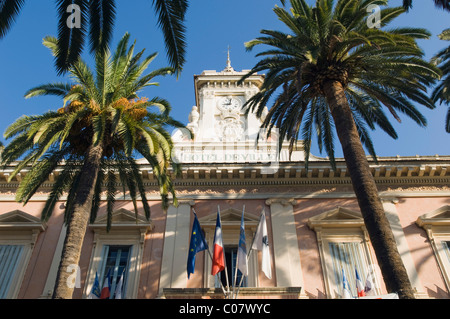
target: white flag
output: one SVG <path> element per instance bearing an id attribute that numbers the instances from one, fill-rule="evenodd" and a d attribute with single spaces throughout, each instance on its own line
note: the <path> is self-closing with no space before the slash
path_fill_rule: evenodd
<path id="1" fill-rule="evenodd" d="M 272 279 L 271 266 L 271 261 L 269 244 L 268 239 L 268 234 L 264 209 L 261 215 L 260 219 L 253 243 L 252 248 L 253 249 L 262 251 L 262 270 L 265 274 L 267 278 Z"/>
<path id="2" fill-rule="evenodd" d="M 367 277 L 365 284 L 365 295 L 368 296 L 372 296 L 376 295 L 375 290 L 374 281 L 374 277 L 373 273 L 370 273 Z"/>
<path id="3" fill-rule="evenodd" d="M 116 287 L 115 298 L 116 299 L 122 299 L 122 294 L 123 278 L 123 271 L 122 274 L 118 283 Z"/>

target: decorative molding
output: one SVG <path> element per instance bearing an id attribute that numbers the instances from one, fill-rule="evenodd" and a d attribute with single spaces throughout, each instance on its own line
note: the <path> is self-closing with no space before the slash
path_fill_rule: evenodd
<path id="1" fill-rule="evenodd" d="M 244 287 L 239 289 L 239 296 L 250 298 L 257 298 L 262 297 L 271 298 L 269 297 L 300 299 L 301 295 L 301 287 L 263 287 L 265 288 L 258 287 L 254 288 Z M 222 289 L 218 288 L 164 288 L 162 298 L 167 299 L 189 299 L 193 298 L 198 299 L 204 298 L 219 299 L 225 299 Z"/>
<path id="2" fill-rule="evenodd" d="M 312 217 L 308 219 L 308 225 L 310 229 L 318 231 L 324 228 L 332 228 L 353 227 L 362 229 L 366 237 L 368 237 L 366 233 L 364 221 L 361 213 L 339 206 L 334 209 L 327 211 L 318 215 Z"/>
<path id="3" fill-rule="evenodd" d="M 426 214 L 419 216 L 416 222 L 418 226 L 423 228 L 426 232 L 443 277 L 448 290 L 450 290 L 450 263 L 448 258 L 450 238 L 450 205 L 445 205 Z"/>
<path id="4" fill-rule="evenodd" d="M 221 221 L 222 227 L 233 226 L 240 227 L 241 220 L 242 214 L 242 210 L 231 208 L 230 208 L 220 211 Z M 199 219 L 200 224 L 205 228 L 215 228 L 217 215 L 213 213 Z M 244 220 L 246 227 L 251 229 L 256 228 L 259 221 L 259 216 L 244 212 Z"/>
<path id="5" fill-rule="evenodd" d="M 174 184 L 176 188 L 189 187 L 197 188 L 202 187 L 239 186 L 248 188 L 253 185 L 257 187 L 264 186 L 321 186 L 325 188 L 344 186 L 351 186 L 351 182 L 346 169 L 345 161 L 338 159 L 336 171 L 332 170 L 326 158 L 315 158 L 310 161 L 308 170 L 306 170 L 302 161 L 294 162 L 280 162 L 273 165 L 254 163 L 182 163 L 182 173 L 175 178 L 173 171 Z M 369 161 L 376 184 L 381 188 L 400 188 L 415 187 L 422 193 L 434 187 L 439 187 L 450 192 L 450 157 L 420 157 L 412 159 L 407 157 L 403 158 L 379 158 L 379 164 L 375 165 Z M 0 170 L 0 193 L 13 196 L 19 184 L 20 178 L 16 177 L 11 182 L 7 182 L 8 175 L 15 167 L 14 163 L 9 167 Z M 144 184 L 147 188 L 157 190 L 158 186 L 151 167 L 144 159 L 138 161 L 144 180 Z M 32 200 L 43 194 L 48 194 L 54 183 L 50 179 L 45 182 Z M 264 174 L 263 172 L 270 168 L 277 168 L 275 174 Z M 63 167 L 59 167 L 53 172 L 56 178 Z M 25 175 L 28 169 L 21 171 L 21 176 Z"/>
<path id="6" fill-rule="evenodd" d="M 141 241 L 147 232 L 152 230 L 155 227 L 152 221 L 147 219 L 143 216 L 130 211 L 123 208 L 120 209 L 115 211 L 112 213 L 111 231 L 120 230 L 128 230 L 126 231 L 138 230 L 141 234 Z M 107 215 L 103 215 L 98 217 L 94 223 L 90 224 L 89 223 L 89 227 L 96 232 L 101 231 L 106 231 L 107 221 Z"/>
<path id="7" fill-rule="evenodd" d="M 426 214 L 419 216 L 416 222 L 417 225 L 426 229 L 430 229 L 433 226 L 448 226 L 450 227 L 450 205 L 445 205 L 441 207 Z M 449 230 L 450 233 L 450 228 Z"/>
<path id="8" fill-rule="evenodd" d="M 271 205 L 277 203 L 283 205 L 281 206 L 286 206 L 290 205 L 294 206 L 297 204 L 297 200 L 292 198 L 269 198 L 271 199 L 267 199 L 265 203 L 270 206 Z"/>
<path id="9" fill-rule="evenodd" d="M 178 200 L 178 206 L 183 205 L 188 205 L 192 207 L 195 206 L 195 200 L 187 199 L 183 199 L 185 200 Z"/>
<path id="10" fill-rule="evenodd" d="M 30 243 L 32 249 L 35 244 L 40 233 L 46 230 L 46 224 L 38 218 L 19 210 L 16 210 L 0 215 L 0 236 L 2 231 L 18 234 L 19 233 L 30 234 Z"/>

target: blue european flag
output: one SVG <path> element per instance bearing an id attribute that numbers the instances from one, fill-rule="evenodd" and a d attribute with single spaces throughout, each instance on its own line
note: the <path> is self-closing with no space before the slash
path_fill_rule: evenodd
<path id="1" fill-rule="evenodd" d="M 88 299 L 99 299 L 101 295 L 101 293 L 99 281 L 98 276 L 96 271 L 94 283 L 91 291 L 88 297 Z"/>
<path id="2" fill-rule="evenodd" d="M 191 273 L 194 273 L 195 265 L 195 257 L 198 252 L 209 249 L 206 242 L 199 222 L 195 213 L 194 214 L 194 220 L 192 228 L 188 257 L 187 262 L 187 267 L 188 279 Z"/>

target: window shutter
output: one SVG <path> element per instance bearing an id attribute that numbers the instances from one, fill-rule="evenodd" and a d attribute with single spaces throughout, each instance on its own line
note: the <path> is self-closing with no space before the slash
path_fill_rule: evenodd
<path id="1" fill-rule="evenodd" d="M 23 251 L 24 245 L 0 245 L 0 299 L 4 299 L 7 298 L 11 283 L 13 279 L 19 263 L 21 255 Z"/>

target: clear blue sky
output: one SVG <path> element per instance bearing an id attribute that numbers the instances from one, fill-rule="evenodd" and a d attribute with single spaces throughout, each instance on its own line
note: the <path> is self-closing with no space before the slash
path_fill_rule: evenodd
<path id="1" fill-rule="evenodd" d="M 186 124 L 188 115 L 195 102 L 193 76 L 205 70 L 222 70 L 226 65 L 227 46 L 231 47 L 231 62 L 235 70 L 250 69 L 257 63 L 254 52 L 245 52 L 244 43 L 258 36 L 261 29 L 281 30 L 283 27 L 271 9 L 280 1 L 272 0 L 191 0 L 187 16 L 187 63 L 178 81 L 175 77 L 159 78 L 160 86 L 146 89 L 142 95 L 148 97 L 159 96 L 169 100 L 173 109 L 172 116 Z M 22 97 L 28 89 L 41 84 L 59 81 L 66 82 L 68 76 L 58 77 L 53 66 L 53 58 L 47 49 L 41 43 L 44 36 L 57 34 L 57 20 L 54 0 L 28 1 L 13 27 L 6 37 L 0 41 L 0 111 L 0 132 L 3 133 L 7 126 L 24 114 L 40 114 L 48 110 L 59 108 L 62 103 L 59 99 L 51 97 L 39 97 L 26 100 Z M 446 155 L 450 155 L 450 134 L 445 133 L 444 124 L 447 105 L 438 105 L 436 109 L 431 111 L 421 108 L 428 121 L 428 128 L 421 128 L 405 117 L 400 125 L 392 120 L 399 135 L 399 140 L 393 140 L 379 129 L 371 133 L 378 156 Z M 147 52 L 159 52 L 159 56 L 149 69 L 153 69 L 168 65 L 161 33 L 157 27 L 151 0 L 118 1 L 117 16 L 113 47 L 125 32 L 129 32 L 132 39 L 137 39 L 137 49 L 146 48 Z M 395 26 L 410 26 L 427 28 L 432 34 L 432 39 L 419 42 L 428 59 L 450 43 L 438 39 L 437 35 L 444 29 L 450 27 L 450 13 L 435 8 L 433 0 L 415 0 L 413 9 L 396 20 Z M 401 5 L 401 0 L 390 0 L 390 6 Z M 341 156 L 340 147 L 336 144 L 337 156 Z M 316 148 L 312 154 L 320 156 Z"/>

